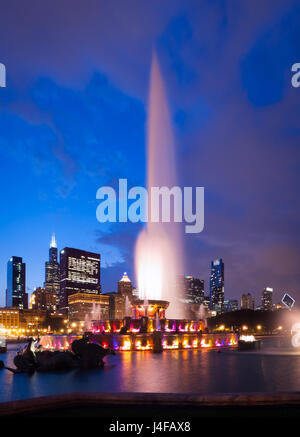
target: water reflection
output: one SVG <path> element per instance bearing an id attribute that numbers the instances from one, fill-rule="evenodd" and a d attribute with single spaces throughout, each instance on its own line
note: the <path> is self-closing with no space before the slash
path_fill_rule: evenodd
<path id="1" fill-rule="evenodd" d="M 24 374 L 14 375 L 4 369 L 0 373 L 0 401 L 79 391 L 128 392 L 163 392 L 186 393 L 190 392 L 209 393 L 234 392 L 287 391 L 300 391 L 300 352 L 291 348 L 289 339 L 264 339 L 261 351 L 245 352 L 239 352 L 235 350 L 224 350 L 220 353 L 210 350 L 188 350 L 180 351 L 174 350 L 158 354 L 154 354 L 150 352 L 125 352 L 106 357 L 106 366 L 104 370 L 81 371 L 77 370 L 65 373 L 47 374 L 35 374 L 31 376 Z M 1 356 L 7 365 L 12 366 L 12 362 L 18 347 L 10 344 L 8 353 Z"/>

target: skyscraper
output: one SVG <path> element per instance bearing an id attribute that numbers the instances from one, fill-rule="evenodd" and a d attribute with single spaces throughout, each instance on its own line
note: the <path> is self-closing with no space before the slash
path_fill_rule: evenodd
<path id="1" fill-rule="evenodd" d="M 49 260 L 45 264 L 45 280 L 44 287 L 46 292 L 53 293 L 57 294 L 57 301 L 58 301 L 60 286 L 59 270 L 58 255 L 57 245 L 56 243 L 55 236 L 53 233 L 50 246 L 49 253 Z"/>
<path id="2" fill-rule="evenodd" d="M 273 301 L 272 303 L 273 295 L 273 288 L 267 287 L 263 290 L 262 295 L 262 309 L 266 311 L 271 311 L 273 308 Z"/>
<path id="3" fill-rule="evenodd" d="M 241 300 L 241 309 L 249 309 L 254 310 L 255 308 L 255 304 L 254 297 L 249 293 L 247 294 L 243 294 Z"/>
<path id="4" fill-rule="evenodd" d="M 6 302 L 6 307 L 15 307 L 21 309 L 28 309 L 28 295 L 25 290 L 26 290 L 26 266 L 21 257 L 12 256 L 8 262 L 7 267 L 7 279 Z"/>
<path id="5" fill-rule="evenodd" d="M 184 300 L 188 303 L 193 303 L 200 304 L 203 302 L 204 298 L 204 280 L 199 279 L 191 276 L 186 275 L 185 277 L 184 275 L 184 289 L 185 293 Z"/>
<path id="6" fill-rule="evenodd" d="M 125 271 L 122 277 L 118 282 L 118 293 L 122 294 L 124 296 L 128 296 L 126 297 L 132 298 L 133 296 L 132 292 L 133 290 L 132 282 L 131 281 L 127 274 Z"/>
<path id="7" fill-rule="evenodd" d="M 60 251 L 60 284 L 59 301 L 58 303 L 60 311 L 64 312 L 68 312 L 68 297 L 73 294 L 78 293 L 100 294 L 101 290 L 100 281 L 100 254 L 85 251 L 67 247 Z"/>
<path id="8" fill-rule="evenodd" d="M 210 309 L 219 312 L 224 312 L 224 264 L 222 259 L 218 259 L 211 262 L 210 286 Z"/>

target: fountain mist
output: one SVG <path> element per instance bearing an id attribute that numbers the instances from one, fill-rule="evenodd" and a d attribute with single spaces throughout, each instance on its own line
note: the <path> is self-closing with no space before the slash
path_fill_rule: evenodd
<path id="1" fill-rule="evenodd" d="M 174 222 L 166 223 L 154 223 L 150 222 L 151 212 L 151 206 L 148 202 L 148 215 L 149 219 L 146 229 L 141 232 L 136 243 L 135 254 L 135 262 L 136 278 L 141 299 L 162 299 L 170 301 L 170 305 L 167 311 L 169 318 L 183 318 L 183 306 L 178 299 L 180 294 L 178 277 L 183 266 L 182 247 L 179 224 Z M 170 188 L 176 185 L 174 142 L 169 111 L 163 82 L 156 56 L 153 53 L 150 82 L 149 107 L 147 130 L 147 186 L 149 195 L 152 187 L 159 187 L 166 186 Z"/>

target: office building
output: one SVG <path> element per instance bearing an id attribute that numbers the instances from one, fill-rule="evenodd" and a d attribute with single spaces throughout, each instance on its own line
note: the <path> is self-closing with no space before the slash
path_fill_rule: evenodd
<path id="1" fill-rule="evenodd" d="M 49 255 L 49 260 L 45 264 L 45 278 L 44 287 L 46 291 L 51 293 L 55 293 L 57 297 L 57 302 L 58 302 L 60 287 L 59 267 L 58 258 L 58 253 L 57 246 L 54 233 L 50 244 Z"/>
<path id="2" fill-rule="evenodd" d="M 0 326 L 5 329 L 13 331 L 14 330 L 19 330 L 20 328 L 20 312 L 19 308 L 0 308 Z"/>
<path id="3" fill-rule="evenodd" d="M 109 292 L 102 295 L 108 296 L 109 300 L 109 319 L 123 319 L 126 315 L 126 297 L 119 293 L 113 292 Z"/>
<path id="4" fill-rule="evenodd" d="M 12 307 L 22 309 L 28 308 L 28 295 L 26 292 L 26 266 L 21 257 L 12 256 L 7 264 L 7 278 L 6 301 L 6 307 Z"/>
<path id="5" fill-rule="evenodd" d="M 184 279 L 184 302 L 187 303 L 195 304 L 199 304 L 203 303 L 204 297 L 204 280 L 199 279 L 191 276 L 185 275 L 183 281 Z"/>
<path id="6" fill-rule="evenodd" d="M 254 310 L 255 308 L 255 301 L 253 296 L 249 293 L 245 294 L 242 294 L 241 301 L 241 309 L 245 309 Z"/>
<path id="7" fill-rule="evenodd" d="M 45 329 L 46 324 L 46 311 L 40 310 L 29 309 L 11 308 L 0 308 L 0 325 L 4 328 L 8 330 L 11 334 L 18 335 L 27 335 L 40 332 Z"/>
<path id="8" fill-rule="evenodd" d="M 100 280 L 100 254 L 67 247 L 60 251 L 60 281 L 59 304 L 59 310 L 64 313 L 67 313 L 68 309 L 68 299 L 71 294 L 84 293 L 96 295 L 99 295 L 101 291 Z"/>
<path id="9" fill-rule="evenodd" d="M 122 277 L 118 282 L 118 293 L 119 293 L 124 296 L 126 296 L 131 300 L 132 300 L 133 294 L 133 288 L 132 283 L 126 272 L 125 271 Z"/>
<path id="10" fill-rule="evenodd" d="M 222 259 L 218 259 L 211 262 L 210 286 L 210 309 L 220 313 L 224 311 L 224 264 Z"/>
<path id="11" fill-rule="evenodd" d="M 69 314 L 69 322 L 85 323 L 90 322 L 94 320 L 107 320 L 109 317 L 109 296 L 103 294 L 99 295 L 83 293 L 71 294 L 68 298 Z"/>
<path id="12" fill-rule="evenodd" d="M 267 311 L 272 311 L 273 309 L 273 288 L 267 287 L 263 290 L 262 294 L 262 298 L 261 300 L 262 304 L 261 306 L 262 310 Z"/>

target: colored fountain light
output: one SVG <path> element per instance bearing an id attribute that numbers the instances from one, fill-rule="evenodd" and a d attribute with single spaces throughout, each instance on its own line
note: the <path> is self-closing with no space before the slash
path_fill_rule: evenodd
<path id="1" fill-rule="evenodd" d="M 168 316 L 174 318 L 183 318 L 183 307 L 179 301 L 179 285 L 175 282 L 183 265 L 182 254 L 182 247 L 179 224 L 173 222 L 151 222 L 151 216 L 152 212 L 150 199 L 148 199 L 148 218 L 147 227 L 140 234 L 136 243 L 135 252 L 135 269 L 140 299 L 145 301 L 150 300 L 164 300 L 170 302 L 168 310 Z M 149 105 L 147 131 L 147 186 L 149 194 L 151 187 L 166 187 L 171 188 L 176 186 L 176 180 L 174 142 L 169 111 L 163 81 L 156 56 L 153 53 L 150 82 Z"/>

